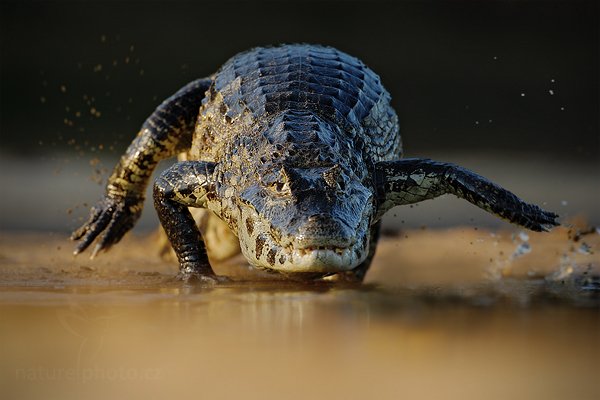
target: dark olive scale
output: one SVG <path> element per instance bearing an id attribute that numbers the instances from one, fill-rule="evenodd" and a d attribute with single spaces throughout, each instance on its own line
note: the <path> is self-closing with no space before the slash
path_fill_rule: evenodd
<path id="1" fill-rule="evenodd" d="M 197 151 L 196 158 L 203 159 L 205 154 L 213 154 L 219 152 L 207 131 L 223 130 L 223 121 L 216 120 L 214 108 L 235 122 L 245 113 L 252 115 L 245 122 L 259 127 L 246 127 L 251 131 L 263 131 L 272 143 L 285 145 L 269 153 L 273 159 L 282 154 L 280 149 L 286 149 L 286 156 L 296 157 L 299 163 L 306 161 L 331 162 L 332 157 L 323 156 L 320 160 L 310 159 L 306 153 L 317 156 L 333 145 L 340 146 L 344 141 L 351 146 L 346 150 L 351 160 L 356 159 L 356 150 L 360 149 L 366 163 L 399 158 L 401 150 L 396 113 L 389 106 L 390 97 L 381 84 L 379 77 L 359 60 L 333 48 L 303 45 L 293 45 L 274 48 L 255 49 L 238 55 L 227 62 L 217 73 L 200 112 L 211 116 L 208 120 L 200 120 L 198 125 L 205 132 L 196 132 L 195 145 L 191 152 Z M 221 144 L 234 148 L 250 145 L 231 138 Z M 237 126 L 234 134 L 241 135 L 240 141 L 247 140 L 246 131 Z M 354 168 L 362 167 L 362 162 L 354 162 Z"/>
<path id="2" fill-rule="evenodd" d="M 275 48 L 259 49 L 240 54 L 225 64 L 215 77 L 215 90 L 223 94 L 227 106 L 232 114 L 242 112 L 238 104 L 245 104 L 255 117 L 291 110 L 311 111 L 323 118 L 344 126 L 358 127 L 382 96 L 389 99 L 389 95 L 382 87 L 378 76 L 357 59 L 331 48 L 300 45 Z M 231 83 L 241 78 L 239 85 Z"/>
<path id="3" fill-rule="evenodd" d="M 84 250 L 101 234 L 93 254 L 114 244 L 133 226 L 141 213 L 144 191 L 158 161 L 180 154 L 185 160 L 168 169 L 154 184 L 154 200 L 160 221 L 178 257 L 183 276 L 215 281 L 202 236 L 188 207 L 210 209 L 209 218 L 219 218 L 232 231 L 213 238 L 205 234 L 209 249 L 233 239 L 252 265 L 310 279 L 331 276 L 341 279 L 362 280 L 374 256 L 382 215 L 393 206 L 413 203 L 451 193 L 510 221 L 534 230 L 545 230 L 556 224 L 556 215 L 524 202 L 513 194 L 473 172 L 452 164 L 423 159 L 400 159 L 402 151 L 397 117 L 379 77 L 360 60 L 330 47 L 303 44 L 253 49 L 232 57 L 214 76 L 192 82 L 162 103 L 146 121 L 109 179 L 105 196 L 92 210 L 90 220 L 73 234 L 73 239 L 80 240 L 76 253 Z"/>

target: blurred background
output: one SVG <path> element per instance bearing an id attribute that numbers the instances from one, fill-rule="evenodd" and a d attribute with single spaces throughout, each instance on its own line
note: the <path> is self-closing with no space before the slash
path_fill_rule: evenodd
<path id="1" fill-rule="evenodd" d="M 593 1 L 523 1 L 363 2 L 359 1 L 185 2 L 174 1 L 138 2 L 106 1 L 84 2 L 1 1 L 0 187 L 4 190 L 0 215 L 1 229 L 66 230 L 73 228 L 101 194 L 108 174 L 144 120 L 160 102 L 190 80 L 209 75 L 233 54 L 255 46 L 291 42 L 319 43 L 334 46 L 363 60 L 381 76 L 400 118 L 405 154 L 456 162 L 491 178 L 523 197 L 567 216 L 582 215 L 593 223 L 600 223 L 600 168 L 598 80 L 598 4 Z M 455 199 L 445 199 L 392 213 L 385 222 L 391 226 L 442 226 L 465 224 L 496 226 L 502 223 L 471 206 Z M 140 225 L 142 229 L 157 224 L 153 212 L 146 212 Z"/>
<path id="2" fill-rule="evenodd" d="M 600 346 L 600 228 L 600 194 L 599 102 L 598 95 L 599 10 L 597 1 L 273 1 L 269 2 L 193 1 L 0 1 L 0 344 L 0 385 L 5 398 L 46 399 L 49 392 L 62 399 L 147 398 L 369 398 L 516 399 L 598 399 Z M 405 154 L 459 163 L 505 186 L 523 198 L 560 214 L 566 222 L 580 215 L 578 228 L 560 227 L 547 234 L 525 233 L 461 200 L 447 197 L 389 211 L 384 227 L 401 235 L 383 237 L 364 286 L 278 282 L 273 274 L 261 280 L 240 258 L 215 272 L 237 271 L 236 282 L 211 288 L 173 280 L 178 267 L 157 257 L 156 242 L 143 235 L 127 235 L 121 244 L 95 260 L 73 256 L 67 233 L 80 224 L 103 192 L 107 176 L 147 116 L 164 99 L 188 81 L 214 73 L 230 56 L 251 47 L 286 42 L 310 42 L 334 46 L 363 60 L 381 76 L 400 118 Z M 137 233 L 157 227 L 155 212 L 148 201 Z"/>

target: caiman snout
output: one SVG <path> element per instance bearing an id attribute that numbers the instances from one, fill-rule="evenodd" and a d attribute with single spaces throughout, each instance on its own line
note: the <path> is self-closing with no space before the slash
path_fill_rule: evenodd
<path id="1" fill-rule="evenodd" d="M 307 218 L 305 223 L 301 225 L 298 230 L 295 243 L 295 247 L 300 249 L 315 248 L 347 248 L 353 245 L 356 241 L 356 230 L 351 228 L 344 222 L 326 214 L 313 214 Z"/>

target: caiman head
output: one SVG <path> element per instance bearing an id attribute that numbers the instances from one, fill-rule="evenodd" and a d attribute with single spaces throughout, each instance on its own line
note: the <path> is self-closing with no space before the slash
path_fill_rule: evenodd
<path id="1" fill-rule="evenodd" d="M 228 198 L 223 202 L 230 216 L 224 218 L 239 237 L 241 249 L 248 261 L 254 266 L 287 273 L 316 273 L 327 274 L 351 270 L 365 260 L 369 251 L 370 227 L 375 213 L 373 188 L 360 151 L 355 149 L 355 144 L 338 128 L 321 120 L 313 115 L 287 114 L 280 117 L 266 130 L 232 150 L 238 162 L 233 162 L 219 173 L 225 178 L 221 180 L 219 192 Z"/>

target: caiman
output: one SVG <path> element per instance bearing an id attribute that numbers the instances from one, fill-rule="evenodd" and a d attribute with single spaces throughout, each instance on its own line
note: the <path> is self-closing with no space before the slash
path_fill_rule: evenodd
<path id="1" fill-rule="evenodd" d="M 222 247 L 241 251 L 249 263 L 258 268 L 279 272 L 294 278 L 362 281 L 375 254 L 382 216 L 394 206 L 412 204 L 447 194 L 452 194 L 504 219 L 535 231 L 545 231 L 556 225 L 557 215 L 525 202 L 512 193 L 485 178 L 454 164 L 419 158 L 403 159 L 397 114 L 390 105 L 390 95 L 382 86 L 379 76 L 358 59 L 333 48 L 315 45 L 296 44 L 252 49 L 232 57 L 212 76 L 191 82 L 160 104 L 145 122 L 109 178 L 104 197 L 92 208 L 89 220 L 71 236 L 79 242 L 74 254 L 82 252 L 98 238 L 93 255 L 114 245 L 133 227 L 141 213 L 147 185 L 158 161 L 179 155 L 181 159 L 154 181 L 154 203 L 161 224 L 179 261 L 181 278 L 220 281 L 211 267 L 208 255 Z M 189 207 L 205 209 L 205 219 L 219 219 L 227 225 L 220 235 L 203 235 L 190 211 Z"/>

